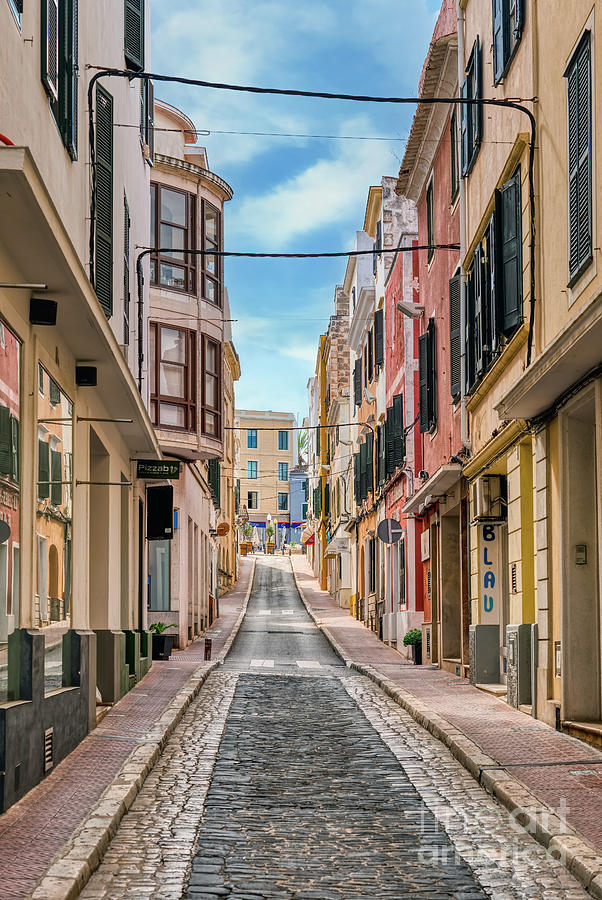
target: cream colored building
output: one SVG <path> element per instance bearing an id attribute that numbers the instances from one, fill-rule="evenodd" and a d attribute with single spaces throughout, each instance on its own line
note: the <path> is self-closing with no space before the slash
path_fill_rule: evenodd
<path id="1" fill-rule="evenodd" d="M 228 447 L 226 466 L 232 468 L 231 427 L 234 407 L 233 382 L 240 373 L 231 337 L 227 291 L 224 284 L 222 258 L 184 252 L 204 247 L 222 250 L 224 204 L 233 196 L 230 186 L 209 168 L 205 148 L 195 145 L 194 126 L 185 114 L 158 99 L 155 103 L 156 140 L 151 185 L 151 245 L 163 249 L 151 258 L 149 383 L 151 415 L 164 456 L 182 460 L 180 478 L 174 484 L 174 540 L 153 541 L 150 546 L 149 618 L 153 621 L 163 621 L 176 625 L 181 648 L 209 627 L 218 613 L 218 572 L 225 569 L 224 539 L 217 536 L 217 520 L 233 522 L 232 506 L 221 462 Z"/>
<path id="2" fill-rule="evenodd" d="M 145 94 L 137 80 L 102 77 L 93 89 L 96 204 L 92 211 L 87 89 L 94 72 L 87 64 L 139 69 L 148 53 L 148 4 L 142 3 L 143 20 L 132 21 L 121 0 L 79 5 L 79 20 L 72 1 L 59 5 L 59 22 L 41 20 L 39 5 L 0 2 L 0 129 L 0 346 L 2 445 L 10 450 L 1 467 L 0 517 L 9 523 L 10 537 L 0 555 L 0 683 L 2 732 L 2 794 L 5 808 L 20 797 L 94 727 L 97 690 L 106 702 L 117 700 L 150 666 L 146 613 L 145 485 L 136 479 L 136 459 L 161 456 L 146 406 L 148 383 L 137 362 L 147 355 L 148 288 L 136 298 L 135 247 L 147 245 L 149 232 L 149 189 L 152 134 Z M 57 302 L 56 325 L 40 324 L 49 307 L 43 301 Z M 38 310 L 29 308 L 32 296 L 42 301 Z M 148 284 L 148 262 L 142 267 Z"/>
<path id="3" fill-rule="evenodd" d="M 237 505 L 238 492 L 237 487 L 236 460 L 239 435 L 234 426 L 235 420 L 235 383 L 241 376 L 240 361 L 232 340 L 231 323 L 224 323 L 224 433 L 223 437 L 224 451 L 221 473 L 221 501 L 219 521 L 228 525 L 227 534 L 218 537 L 219 552 L 218 557 L 218 579 L 220 595 L 231 588 L 238 577 L 237 532 L 235 523 L 238 512 Z"/>
<path id="4" fill-rule="evenodd" d="M 246 508 L 250 522 L 256 529 L 261 542 L 265 541 L 265 528 L 268 514 L 276 530 L 275 537 L 277 549 L 287 540 L 290 520 L 289 487 L 289 474 L 296 460 L 296 447 L 297 433 L 295 416 L 291 413 L 251 410 L 236 410 L 235 424 L 239 435 L 240 447 L 238 478 L 240 482 L 240 507 Z"/>

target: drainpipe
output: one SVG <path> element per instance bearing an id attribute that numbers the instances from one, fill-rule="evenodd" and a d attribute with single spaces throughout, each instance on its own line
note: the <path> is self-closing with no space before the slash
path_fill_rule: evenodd
<path id="1" fill-rule="evenodd" d="M 468 422 L 466 404 L 466 343 L 465 339 L 466 333 L 466 274 L 462 265 L 466 252 L 466 205 L 465 180 L 460 174 L 459 196 L 460 230 L 461 291 L 460 318 L 461 348 L 461 437 L 462 445 L 470 451 L 470 441 L 468 431 Z M 460 0 L 457 0 L 457 15 L 458 93 L 464 77 L 464 13 L 460 4 Z"/>

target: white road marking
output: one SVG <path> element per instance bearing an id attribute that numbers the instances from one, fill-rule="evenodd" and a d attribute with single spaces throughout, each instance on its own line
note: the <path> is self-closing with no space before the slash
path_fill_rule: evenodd
<path id="1" fill-rule="evenodd" d="M 261 667 L 274 668 L 274 659 L 253 659 L 250 663 L 250 667 Z"/>
<path id="2" fill-rule="evenodd" d="M 300 668 L 320 668 L 322 664 L 317 661 L 313 661 L 297 660 L 297 666 Z"/>
<path id="3" fill-rule="evenodd" d="M 282 610 L 281 611 L 281 615 L 293 615 L 295 612 L 295 610 L 289 609 L 284 609 Z"/>
<path id="4" fill-rule="evenodd" d="M 256 613 L 257 616 L 266 616 L 271 615 L 272 610 L 261 610 Z"/>

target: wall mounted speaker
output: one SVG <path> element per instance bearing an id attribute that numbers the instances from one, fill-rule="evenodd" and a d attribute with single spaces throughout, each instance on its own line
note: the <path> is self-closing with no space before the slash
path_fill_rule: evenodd
<path id="1" fill-rule="evenodd" d="M 30 300 L 29 320 L 32 325 L 55 326 L 57 317 L 57 302 L 44 298 L 35 298 L 33 296 Z"/>
<path id="2" fill-rule="evenodd" d="M 76 385 L 81 386 L 97 386 L 97 368 L 90 366 L 76 366 Z"/>
<path id="3" fill-rule="evenodd" d="M 173 536 L 173 486 L 170 485 L 147 487 L 147 540 L 171 540 Z"/>

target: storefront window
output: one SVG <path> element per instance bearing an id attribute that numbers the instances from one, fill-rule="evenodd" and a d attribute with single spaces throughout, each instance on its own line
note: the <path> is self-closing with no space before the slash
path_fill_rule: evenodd
<path id="1" fill-rule="evenodd" d="M 154 540 L 149 542 L 149 605 L 150 611 L 166 611 L 170 609 L 170 560 L 171 540 Z"/>
<path id="2" fill-rule="evenodd" d="M 36 521 L 36 567 L 34 589 L 34 624 L 43 630 L 45 640 L 45 692 L 63 687 L 62 638 L 70 626 L 72 574 L 72 491 L 73 407 L 71 401 L 45 369 L 39 365 L 38 376 L 39 387 L 38 396 L 37 465 L 38 483 Z"/>
<path id="3" fill-rule="evenodd" d="M 8 671 L 9 635 L 19 626 L 20 620 L 20 448 L 21 441 L 20 374 L 21 343 L 0 319 L 0 702 L 17 699 L 15 692 L 8 684 Z"/>

